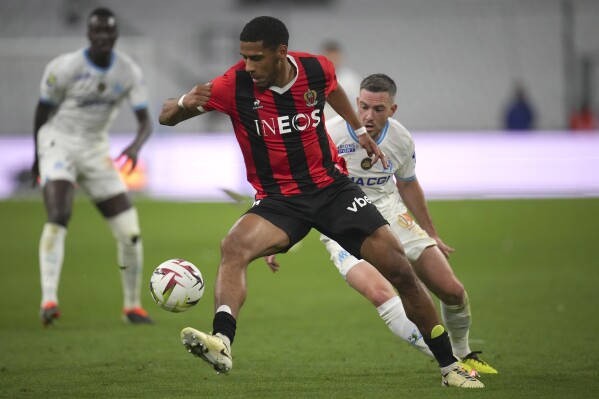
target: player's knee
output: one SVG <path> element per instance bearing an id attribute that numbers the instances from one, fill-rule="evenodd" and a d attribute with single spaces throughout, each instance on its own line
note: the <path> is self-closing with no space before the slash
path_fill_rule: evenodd
<path id="1" fill-rule="evenodd" d="M 252 260 L 249 255 L 249 251 L 250 252 L 245 244 L 235 236 L 227 235 L 221 240 L 220 247 L 223 260 L 227 261 L 230 259 L 234 259 L 238 261 L 242 261 L 248 263 Z"/>
<path id="2" fill-rule="evenodd" d="M 378 307 L 385 303 L 390 299 L 397 295 L 395 291 L 390 289 L 386 285 L 382 286 L 374 286 L 370 289 L 365 292 L 364 295 L 375 307 Z"/>
<path id="3" fill-rule="evenodd" d="M 63 227 L 67 227 L 69 221 L 71 216 L 71 211 L 64 209 L 53 209 L 48 211 L 48 222 L 63 226 Z"/>
<path id="4" fill-rule="evenodd" d="M 465 299 L 465 290 L 461 282 L 455 279 L 451 284 L 449 284 L 443 292 L 439 294 L 439 299 L 444 303 L 448 305 L 460 305 L 464 303 Z"/>
<path id="5" fill-rule="evenodd" d="M 131 208 L 126 211 L 119 214 L 107 220 L 113 235 L 119 244 L 127 246 L 136 246 L 141 240 L 141 236 L 137 213 L 134 208 Z"/>

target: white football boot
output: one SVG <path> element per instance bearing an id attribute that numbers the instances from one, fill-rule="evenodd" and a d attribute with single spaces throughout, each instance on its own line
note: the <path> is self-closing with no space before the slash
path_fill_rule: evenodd
<path id="1" fill-rule="evenodd" d="M 456 363 L 456 366 L 448 373 L 442 376 L 442 386 L 452 387 L 467 388 L 484 388 L 484 384 L 464 370 L 462 366 Z"/>
<path id="2" fill-rule="evenodd" d="M 186 327 L 181 332 L 181 339 L 188 352 L 202 359 L 213 366 L 217 373 L 228 373 L 232 367 L 232 360 L 229 340 L 218 333 L 215 335 L 206 334 L 190 327 Z"/>

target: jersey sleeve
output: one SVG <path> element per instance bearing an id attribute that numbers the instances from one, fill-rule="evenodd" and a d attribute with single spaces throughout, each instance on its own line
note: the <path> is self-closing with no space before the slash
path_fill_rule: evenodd
<path id="1" fill-rule="evenodd" d="M 414 141 L 410 138 L 408 143 L 403 147 L 398 150 L 401 154 L 401 159 L 399 163 L 400 167 L 394 172 L 396 179 L 404 181 L 411 181 L 416 179 L 416 175 L 415 171 L 416 163 L 415 146 Z"/>
<path id="2" fill-rule="evenodd" d="M 144 78 L 143 73 L 140 67 L 135 63 L 131 60 L 132 80 L 132 85 L 130 90 L 128 94 L 128 98 L 130 103 L 134 110 L 138 110 L 143 109 L 148 107 L 148 93 Z"/>
<path id="3" fill-rule="evenodd" d="M 48 63 L 44 71 L 40 85 L 40 102 L 57 107 L 63 100 L 65 95 L 67 84 L 67 70 L 64 66 L 64 56 L 55 59 Z"/>
<path id="4" fill-rule="evenodd" d="M 326 79 L 327 84 L 325 90 L 325 96 L 328 96 L 331 92 L 336 90 L 338 85 L 336 75 L 335 68 L 332 62 L 327 58 L 323 56 L 318 56 L 319 59 L 324 71 Z"/>
<path id="5" fill-rule="evenodd" d="M 223 113 L 228 114 L 231 112 L 231 106 L 232 96 L 235 92 L 235 74 L 239 64 L 237 64 L 222 75 L 212 80 L 211 96 L 207 104 L 202 107 L 206 111 L 216 110 Z"/>

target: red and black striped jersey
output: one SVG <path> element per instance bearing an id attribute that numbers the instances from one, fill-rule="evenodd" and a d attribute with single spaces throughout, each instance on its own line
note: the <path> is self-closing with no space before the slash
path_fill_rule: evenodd
<path id="1" fill-rule="evenodd" d="M 207 111 L 216 110 L 229 115 L 244 158 L 248 180 L 256 190 L 256 199 L 277 195 L 287 196 L 307 193 L 330 184 L 343 173 L 347 173 L 343 163 L 338 164 L 339 160 L 336 148 L 326 131 L 323 111 L 326 96 L 337 87 L 334 66 L 327 58 L 306 53 L 290 52 L 288 58 L 296 68 L 296 77 L 284 88 L 271 87 L 265 90 L 258 89 L 245 69 L 245 64 L 243 60 L 229 69 L 226 73 L 212 81 L 211 98 L 203 108 Z"/>

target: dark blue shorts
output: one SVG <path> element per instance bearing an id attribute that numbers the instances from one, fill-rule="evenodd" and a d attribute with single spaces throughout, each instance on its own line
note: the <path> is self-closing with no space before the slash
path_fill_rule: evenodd
<path id="1" fill-rule="evenodd" d="M 285 196 L 267 197 L 258 201 L 246 212 L 259 215 L 284 231 L 289 236 L 290 244 L 283 252 L 285 252 L 304 237 L 314 228 L 336 241 L 345 249 L 357 258 L 361 258 L 360 251 L 363 241 L 380 227 L 388 223 L 378 210 L 370 201 L 360 187 L 344 176 L 328 186 L 312 192 L 291 196 Z"/>

